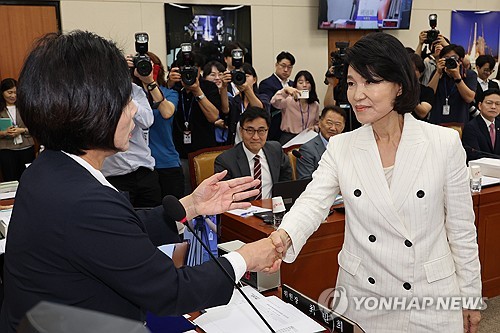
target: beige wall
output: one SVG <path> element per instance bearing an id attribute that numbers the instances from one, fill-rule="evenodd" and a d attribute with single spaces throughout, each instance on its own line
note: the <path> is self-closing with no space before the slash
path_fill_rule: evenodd
<path id="1" fill-rule="evenodd" d="M 249 0 L 243 4 L 252 5 L 252 39 L 253 61 L 260 80 L 270 75 L 274 70 L 275 55 L 284 49 L 294 54 L 297 60 L 294 70 L 307 69 L 312 72 L 316 81 L 321 101 L 327 87 L 322 82 L 327 67 L 328 55 L 327 42 L 328 32 L 316 29 L 318 0 Z M 164 13 L 163 6 L 164 2 L 172 2 L 190 4 L 208 4 L 221 5 L 243 3 L 235 0 L 180 0 L 176 1 L 144 0 L 102 0 L 98 1 L 62 0 L 61 5 L 62 26 L 65 31 L 79 29 L 93 31 L 102 36 L 113 39 L 125 52 L 132 53 L 134 49 L 134 32 L 145 31 L 150 35 L 150 50 L 158 54 L 164 63 L 166 63 L 166 51 Z M 448 37 L 450 33 L 451 10 L 500 10 L 500 0 L 414 0 L 410 30 L 405 30 L 390 32 L 408 46 L 415 47 L 419 31 L 428 29 L 428 13 L 438 13 L 438 29 Z"/>

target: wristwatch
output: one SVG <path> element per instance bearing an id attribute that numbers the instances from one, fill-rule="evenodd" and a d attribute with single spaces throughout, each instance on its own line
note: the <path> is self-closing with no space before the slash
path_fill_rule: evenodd
<path id="1" fill-rule="evenodd" d="M 460 78 L 456 79 L 453 81 L 457 84 L 458 84 L 463 80 Z"/>
<path id="2" fill-rule="evenodd" d="M 205 95 L 203 94 L 199 96 L 195 96 L 195 100 L 198 102 L 202 100 L 204 97 L 205 99 Z"/>
<path id="3" fill-rule="evenodd" d="M 147 85 L 147 90 L 150 91 L 155 90 L 153 89 L 157 88 L 157 85 L 155 81 L 152 82 Z"/>

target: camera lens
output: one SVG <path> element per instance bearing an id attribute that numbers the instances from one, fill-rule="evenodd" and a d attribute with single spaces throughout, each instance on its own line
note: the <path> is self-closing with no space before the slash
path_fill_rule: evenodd
<path id="1" fill-rule="evenodd" d="M 448 69 L 453 69 L 457 68 L 458 65 L 456 60 L 454 58 L 450 57 L 445 59 L 445 67 Z"/>
<path id="2" fill-rule="evenodd" d="M 231 71 L 232 78 L 232 82 L 236 85 L 243 85 L 246 81 L 246 75 L 243 71 L 239 70 L 235 70 Z"/>
<path id="3" fill-rule="evenodd" d="M 140 61 L 136 66 L 138 74 L 142 76 L 147 76 L 151 73 L 152 69 L 151 63 L 147 61 Z"/>

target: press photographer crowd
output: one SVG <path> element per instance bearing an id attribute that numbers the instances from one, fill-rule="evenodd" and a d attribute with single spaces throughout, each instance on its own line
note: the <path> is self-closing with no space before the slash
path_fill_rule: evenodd
<path id="1" fill-rule="evenodd" d="M 0 168 L 3 181 L 19 181 L 7 241 L 2 285 L 5 292 L 0 320 L 0 331 L 14 333 L 27 311 L 42 300 L 85 308 L 143 321 L 145 310 L 162 315 L 177 315 L 229 302 L 235 281 L 239 281 L 245 271 L 276 272 L 283 261 L 292 262 L 308 238 L 324 220 L 337 194 L 343 194 L 346 214 L 346 230 L 337 285 L 345 286 L 349 296 L 378 295 L 447 296 L 481 297 L 481 281 L 467 163 L 484 157 L 500 159 L 500 91 L 497 59 L 488 54 L 469 56 L 462 45 L 454 44 L 438 30 L 437 14 L 430 14 L 429 29 L 419 33 L 414 44 L 405 48 L 394 36 L 379 32 L 370 33 L 355 43 L 336 42 L 324 77 L 314 78 L 309 68 L 297 68 L 294 52 L 282 51 L 275 56 L 273 73 L 258 73 L 249 61 L 249 46 L 233 41 L 221 46 L 210 42 L 181 44 L 173 63 L 168 68 L 149 47 L 150 34 L 143 32 L 135 33 L 135 54 L 124 55 L 114 43 L 89 32 L 76 31 L 48 35 L 39 40 L 27 57 L 19 79 L 6 78 L 1 81 L 0 114 Z M 247 244 L 237 251 L 192 267 L 177 268 L 155 246 L 182 240 L 182 221 L 219 214 L 231 209 L 248 208 L 251 200 L 272 199 L 274 183 L 313 178 L 271 237 Z M 376 318 L 372 312 L 355 312 L 350 306 L 345 313 L 368 332 L 424 332 L 476 332 L 481 317 L 477 308 L 457 311 L 395 311 Z M 220 152 L 207 172 L 210 176 L 198 185 L 190 180 L 197 171 L 190 162 L 189 154 L 218 147 Z M 179 218 L 171 212 L 172 195 L 180 206 Z M 316 84 L 328 85 L 321 101 Z M 293 158 L 287 154 L 289 145 L 294 148 Z"/>

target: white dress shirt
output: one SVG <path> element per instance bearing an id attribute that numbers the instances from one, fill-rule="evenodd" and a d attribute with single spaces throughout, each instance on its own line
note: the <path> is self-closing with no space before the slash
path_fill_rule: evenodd
<path id="1" fill-rule="evenodd" d="M 247 158 L 249 165 L 252 178 L 254 175 L 254 160 L 253 160 L 256 155 L 260 156 L 262 182 L 261 187 L 262 195 L 262 199 L 267 199 L 272 197 L 272 187 L 273 183 L 268 162 L 264 153 L 262 149 L 256 154 L 255 154 L 248 150 L 243 143 L 243 148 Z"/>

